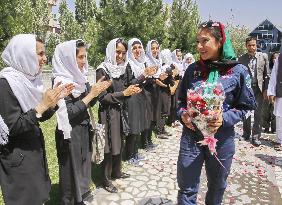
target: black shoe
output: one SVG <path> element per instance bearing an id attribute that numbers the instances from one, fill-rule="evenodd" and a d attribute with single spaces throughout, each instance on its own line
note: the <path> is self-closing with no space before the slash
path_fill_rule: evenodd
<path id="1" fill-rule="evenodd" d="M 242 138 L 247 141 L 250 140 L 250 135 L 242 135 Z"/>
<path id="2" fill-rule="evenodd" d="M 158 145 L 157 144 L 149 143 L 147 147 L 153 149 L 157 147 Z"/>
<path id="3" fill-rule="evenodd" d="M 269 128 L 264 128 L 264 133 L 270 133 Z"/>
<path id="4" fill-rule="evenodd" d="M 173 135 L 165 130 L 161 133 L 164 135 L 168 136 L 172 136 Z"/>
<path id="5" fill-rule="evenodd" d="M 111 193 L 117 193 L 118 191 L 118 189 L 111 183 L 107 185 L 105 185 L 103 186 L 105 190 Z"/>
<path id="6" fill-rule="evenodd" d="M 168 137 L 162 134 L 158 134 L 157 136 L 156 134 L 157 138 L 162 139 L 168 139 Z"/>
<path id="7" fill-rule="evenodd" d="M 112 179 L 121 179 L 119 178 L 123 179 L 131 177 L 130 176 L 130 174 L 122 172 L 120 176 L 112 176 Z"/>
<path id="8" fill-rule="evenodd" d="M 252 144 L 257 147 L 259 147 L 261 145 L 261 141 L 257 138 L 253 138 L 255 139 L 252 139 Z"/>

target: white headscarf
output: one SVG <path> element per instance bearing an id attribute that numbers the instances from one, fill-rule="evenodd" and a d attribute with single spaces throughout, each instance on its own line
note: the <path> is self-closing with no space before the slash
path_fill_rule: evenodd
<path id="1" fill-rule="evenodd" d="M 186 63 L 186 62 L 188 58 L 192 58 L 192 60 L 191 64 L 195 62 L 195 60 L 192 54 L 190 53 L 186 53 L 188 54 L 185 54 L 183 61 L 183 66 L 185 69 L 185 71 L 190 64 Z"/>
<path id="2" fill-rule="evenodd" d="M 42 99 L 43 93 L 43 87 L 41 71 L 39 68 L 39 64 L 36 52 L 36 39 L 35 35 L 27 34 L 20 34 L 13 37 L 10 41 L 5 49 L 2 54 L 2 59 L 9 67 L 4 68 L 0 73 L 0 78 L 5 78 L 9 84 L 21 107 L 24 112 L 28 112 L 27 111 L 36 107 Z M 4 132 L 8 134 L 7 131 L 7 126 L 4 125 L 4 121 L 1 116 L 0 122 L 1 128 L 0 127 L 1 137 Z M 7 140 L 3 142 L 7 143 Z"/>
<path id="3" fill-rule="evenodd" d="M 162 62 L 160 48 L 158 53 L 157 56 L 158 54 L 158 59 L 154 57 L 153 58 L 152 51 L 152 44 L 153 42 L 157 43 L 159 47 L 160 47 L 158 42 L 155 40 L 150 40 L 147 45 L 146 50 L 146 58 L 147 56 L 146 60 L 147 66 L 157 66 L 157 70 L 156 74 L 153 75 L 153 77 L 158 78 L 161 73 Z"/>
<path id="4" fill-rule="evenodd" d="M 118 78 L 125 73 L 127 62 L 127 55 L 125 58 L 125 62 L 121 65 L 117 65 L 116 60 L 116 42 L 121 38 L 115 38 L 108 43 L 106 50 L 106 54 L 105 61 L 99 65 L 97 69 L 102 68 L 110 77 L 111 78 Z"/>
<path id="5" fill-rule="evenodd" d="M 182 61 L 177 58 L 177 50 L 178 50 L 180 49 L 175 49 L 172 53 L 172 59 L 173 63 L 178 69 L 179 73 L 182 73 L 184 69 L 183 66 Z"/>
<path id="6" fill-rule="evenodd" d="M 53 66 L 54 86 L 59 82 L 62 82 L 62 84 L 72 83 L 75 87 L 73 91 L 72 90 L 72 95 L 76 98 L 86 91 L 87 75 L 88 69 L 88 65 L 87 61 L 84 68 L 82 72 L 78 66 L 76 59 L 76 40 L 71 40 L 57 45 L 55 51 L 52 62 Z M 58 124 L 58 129 L 63 131 L 64 135 L 64 139 L 67 139 L 71 137 L 70 134 L 72 129 L 69 120 L 65 100 L 61 99 L 58 103 L 59 108 L 56 113 Z"/>
<path id="7" fill-rule="evenodd" d="M 161 68 L 162 72 L 165 72 L 168 66 L 169 67 L 172 63 L 172 54 L 170 50 L 168 49 L 163 49 L 161 52 L 161 56 L 162 62 L 163 64 Z"/>
<path id="8" fill-rule="evenodd" d="M 131 67 L 133 73 L 135 77 L 136 78 L 137 78 L 144 73 L 145 65 L 145 55 L 144 48 L 141 52 L 141 56 L 137 59 L 136 60 L 132 52 L 132 48 L 133 48 L 132 44 L 136 41 L 138 41 L 141 45 L 143 49 L 143 47 L 142 43 L 139 39 L 135 38 L 132 38 L 134 39 L 130 39 L 128 43 L 128 52 L 127 50 L 128 57 L 128 61 Z"/>

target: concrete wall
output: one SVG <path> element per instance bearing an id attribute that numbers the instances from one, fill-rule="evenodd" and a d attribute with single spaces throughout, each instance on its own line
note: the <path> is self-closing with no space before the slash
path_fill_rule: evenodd
<path id="1" fill-rule="evenodd" d="M 43 71 L 43 80 L 44 88 L 46 89 L 51 87 L 52 71 L 48 70 L 44 70 L 46 71 Z M 95 76 L 95 71 L 96 70 L 92 69 L 90 71 L 89 69 L 88 76 L 88 80 L 90 83 L 90 85 L 92 85 L 94 81 L 94 78 L 97 78 L 93 76 Z"/>

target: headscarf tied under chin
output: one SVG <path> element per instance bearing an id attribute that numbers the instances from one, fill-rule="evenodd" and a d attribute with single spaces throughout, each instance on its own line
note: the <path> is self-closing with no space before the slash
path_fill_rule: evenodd
<path id="1" fill-rule="evenodd" d="M 141 55 L 137 60 L 134 56 L 132 51 L 133 47 L 133 44 L 136 42 L 142 46 L 143 49 L 143 45 L 142 43 L 139 39 L 135 38 L 133 38 L 129 40 L 128 45 L 128 52 L 127 50 L 128 61 L 131 67 L 133 73 L 136 79 L 144 73 L 145 65 L 145 55 L 144 48 L 141 52 Z"/>
<path id="2" fill-rule="evenodd" d="M 116 49 L 117 45 L 116 45 L 119 38 L 118 38 L 111 40 L 108 44 L 106 50 L 106 54 L 105 61 L 99 65 L 97 69 L 103 69 L 110 77 L 111 78 L 118 78 L 125 73 L 127 62 L 127 57 L 126 55 L 124 63 L 117 65 L 116 58 Z"/>
<path id="3" fill-rule="evenodd" d="M 235 66 L 240 63 L 236 60 L 236 55 L 233 49 L 233 48 L 228 31 L 227 31 L 222 23 L 209 21 L 202 28 L 206 26 L 213 27 L 219 27 L 222 39 L 221 42 L 223 46 L 222 45 L 222 50 L 220 58 L 218 61 L 212 61 L 208 60 L 204 61 L 201 58 L 199 63 L 203 66 L 209 73 L 207 81 L 211 83 L 218 81 L 219 77 L 219 72 L 226 72 Z"/>
<path id="4" fill-rule="evenodd" d="M 2 58 L 4 62 L 8 67 L 4 68 L 0 73 L 0 78 L 5 78 L 9 84 L 13 93 L 16 97 L 18 101 L 23 112 L 26 112 L 35 108 L 39 104 L 42 99 L 43 93 L 43 85 L 41 72 L 36 52 L 36 39 L 35 35 L 29 34 L 20 34 L 13 37 L 10 41 L 5 49 L 2 54 Z M 4 145 L 8 143 L 8 137 L 9 133 L 8 128 L 0 114 L 0 144 Z"/>
<path id="5" fill-rule="evenodd" d="M 55 51 L 52 62 L 53 66 L 54 86 L 59 82 L 62 82 L 62 84 L 66 84 L 71 83 L 75 86 L 74 90 L 72 92 L 73 97 L 77 98 L 86 91 L 87 75 L 88 69 L 88 65 L 87 60 L 83 70 L 81 71 L 78 66 L 76 58 L 76 40 L 72 40 L 57 45 Z M 67 139 L 71 137 L 71 132 L 72 128 L 70 124 L 66 105 L 65 101 L 66 100 L 62 99 L 57 103 L 60 108 L 56 111 L 56 115 L 58 123 L 58 129 L 63 131 L 64 139 Z"/>

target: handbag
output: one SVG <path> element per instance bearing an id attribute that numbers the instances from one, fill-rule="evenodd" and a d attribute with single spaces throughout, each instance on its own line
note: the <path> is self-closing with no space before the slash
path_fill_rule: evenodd
<path id="1" fill-rule="evenodd" d="M 97 164 L 100 164 L 104 159 L 105 138 L 105 127 L 103 124 L 97 123 L 96 124 L 95 119 L 92 111 L 90 107 L 88 110 L 90 116 L 91 124 L 93 129 L 92 134 L 92 152 L 91 161 Z"/>

